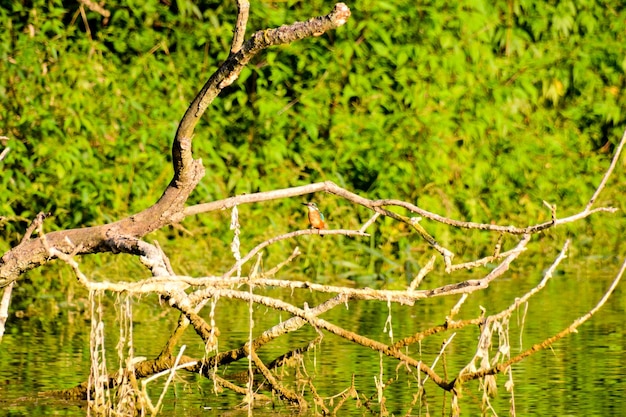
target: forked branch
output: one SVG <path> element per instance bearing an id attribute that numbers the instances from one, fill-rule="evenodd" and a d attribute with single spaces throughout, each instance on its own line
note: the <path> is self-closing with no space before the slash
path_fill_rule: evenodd
<path id="1" fill-rule="evenodd" d="M 246 24 L 248 3 L 244 1 L 238 1 L 239 15 L 230 55 L 208 80 L 188 108 L 180 123 L 173 142 L 172 150 L 174 177 L 156 204 L 140 212 L 116 222 L 98 226 L 53 232 L 47 235 L 47 241 L 50 247 L 61 253 L 81 255 L 103 252 L 126 252 L 135 253 L 133 245 L 129 246 L 124 244 L 125 239 L 136 240 L 162 227 L 182 221 L 185 217 L 184 208 L 188 198 L 204 175 L 204 168 L 200 159 L 194 160 L 192 153 L 192 141 L 194 129 L 207 107 L 217 96 L 219 92 L 237 79 L 241 71 L 251 58 L 266 48 L 322 34 L 345 24 L 350 15 L 350 10 L 344 3 L 337 3 L 332 11 L 327 15 L 271 29 L 256 32 L 247 41 L 242 42 Z M 0 257 L 0 288 L 16 280 L 22 273 L 42 265 L 50 261 L 49 252 L 38 238 L 26 239 Z"/>

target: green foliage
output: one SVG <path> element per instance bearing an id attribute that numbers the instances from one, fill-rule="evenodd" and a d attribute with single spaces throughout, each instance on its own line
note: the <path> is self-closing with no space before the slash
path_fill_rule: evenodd
<path id="1" fill-rule="evenodd" d="M 582 206 L 598 182 L 624 126 L 626 11 L 622 6 L 609 7 L 597 0 L 553 2 L 523 1 L 418 2 L 361 0 L 350 4 L 353 14 L 347 25 L 330 34 L 262 52 L 241 75 L 240 79 L 221 94 L 196 130 L 195 151 L 208 169 L 191 202 L 209 201 L 234 195 L 329 180 L 372 198 L 397 198 L 417 203 L 426 209 L 464 220 L 526 224 L 548 220 L 544 199 L 570 212 Z M 11 151 L 0 167 L 0 214 L 28 219 L 43 210 L 55 214 L 47 227 L 68 228 L 111 221 L 147 207 L 155 201 L 171 178 L 169 147 L 179 119 L 195 93 L 228 52 L 235 16 L 234 2 L 127 2 L 109 1 L 104 5 L 112 14 L 109 20 L 76 4 L 37 0 L 0 9 L 0 124 L 0 135 L 8 136 Z M 397 225 L 383 223 L 383 239 L 345 245 L 345 250 L 361 252 L 361 266 L 376 264 L 377 278 L 406 264 L 420 264 L 410 254 L 421 242 Z M 263 2 L 252 4 L 248 33 L 329 12 L 331 2 Z M 295 200 L 268 210 L 268 206 L 250 208 L 252 234 L 261 237 L 302 226 L 302 213 Z M 349 227 L 368 217 L 321 196 L 333 227 Z M 229 239 L 224 220 L 198 219 L 185 227 Z M 17 240 L 26 223 L 5 224 L 2 251 Z M 446 228 L 427 224 L 437 239 L 448 240 Z M 338 264 L 336 269 L 347 276 L 361 267 Z M 623 193 L 605 197 L 624 207 Z M 625 227 L 619 221 L 616 237 Z"/>

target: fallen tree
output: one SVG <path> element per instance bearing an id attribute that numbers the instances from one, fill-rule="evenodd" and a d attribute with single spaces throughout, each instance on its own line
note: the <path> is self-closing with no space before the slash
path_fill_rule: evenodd
<path id="1" fill-rule="evenodd" d="M 196 205 L 187 205 L 188 198 L 204 176 L 202 161 L 193 157 L 192 146 L 196 125 L 208 107 L 221 91 L 236 81 L 241 71 L 253 57 L 268 47 L 293 42 L 339 28 L 350 18 L 350 9 L 339 2 L 328 15 L 256 32 L 248 40 L 244 39 L 249 10 L 248 2 L 238 1 L 238 17 L 229 56 L 204 85 L 183 116 L 173 141 L 172 152 L 174 176 L 158 201 L 149 208 L 118 221 L 98 226 L 44 233 L 45 213 L 35 217 L 20 243 L 0 257 L 0 286 L 4 287 L 3 301 L 0 307 L 0 335 L 4 330 L 12 286 L 27 271 L 57 259 L 66 262 L 74 271 L 79 281 L 89 292 L 92 303 L 91 374 L 88 380 L 74 388 L 60 391 L 59 395 L 86 398 L 94 409 L 105 414 L 137 409 L 157 413 L 162 401 L 153 404 L 145 389 L 147 383 L 161 375 L 173 376 L 179 370 L 201 374 L 220 387 L 241 394 L 250 406 L 268 401 L 268 397 L 257 392 L 253 376 L 262 375 L 264 383 L 279 399 L 305 410 L 311 398 L 324 414 L 336 413 L 349 398 L 359 398 L 367 407 L 369 399 L 361 397 L 353 385 L 339 394 L 340 401 L 319 396 L 313 382 L 308 381 L 307 395 L 276 377 L 275 370 L 290 359 L 323 343 L 320 337 L 266 364 L 255 353 L 271 341 L 308 325 L 321 333 L 328 332 L 405 364 L 409 372 L 415 372 L 419 388 L 414 406 L 419 406 L 427 379 L 451 395 L 451 407 L 457 415 L 461 407 L 459 396 L 465 383 L 479 379 L 485 391 L 485 407 L 495 384 L 494 375 L 505 374 L 512 388 L 511 366 L 573 332 L 602 307 L 623 275 L 626 262 L 600 301 L 584 315 L 562 330 L 514 356 L 506 342 L 507 324 L 513 313 L 544 287 L 568 252 L 569 241 L 564 242 L 559 254 L 534 288 L 518 297 L 511 305 L 500 311 L 457 321 L 455 317 L 471 294 L 483 290 L 506 273 L 512 264 L 522 256 L 527 246 L 540 232 L 561 225 L 580 221 L 594 214 L 616 212 L 613 207 L 596 207 L 596 203 L 619 161 L 626 137 L 622 138 L 602 180 L 586 205 L 576 214 L 559 218 L 556 205 L 545 203 L 552 217 L 548 222 L 521 227 L 458 221 L 424 210 L 413 204 L 398 200 L 372 200 L 328 182 L 238 196 Z M 431 248 L 434 254 L 404 290 L 385 290 L 325 285 L 313 282 L 280 279 L 280 269 L 301 254 L 297 246 L 285 261 L 266 271 L 259 269 L 263 249 L 277 242 L 308 234 L 321 235 L 368 236 L 368 229 L 383 215 L 406 225 Z M 372 215 L 359 229 L 299 230 L 273 237 L 244 254 L 240 252 L 238 206 L 309 194 L 325 192 L 370 210 Z M 123 293 L 120 303 L 126 313 L 128 337 L 132 339 L 132 310 L 128 299 L 145 294 L 157 294 L 168 303 L 164 307 L 181 313 L 178 325 L 156 358 L 136 360 L 133 349 L 127 349 L 124 368 L 111 374 L 104 364 L 104 329 L 98 299 L 104 293 Z M 217 210 L 231 210 L 232 248 L 236 261 L 228 271 L 205 277 L 179 276 L 159 246 L 142 239 L 149 233 L 191 217 Z M 377 300 L 383 305 L 395 303 L 412 306 L 425 298 L 460 297 L 455 306 L 439 325 L 388 344 L 373 339 L 319 317 L 322 313 L 357 300 Z M 212 311 L 208 322 L 199 313 L 220 298 L 236 299 L 248 303 L 252 328 L 253 304 L 289 313 L 291 318 L 253 337 L 236 349 L 220 353 L 216 343 L 220 336 Z M 435 371 L 436 358 L 432 366 L 407 354 L 404 348 L 451 329 L 468 329 L 480 325 L 481 333 L 474 355 L 460 372 L 450 377 Z M 481 230 L 499 236 L 492 255 L 455 264 L 455 253 L 442 245 L 422 226 L 421 221 L 441 222 L 452 228 Z M 153 277 L 135 282 L 96 282 L 82 272 L 75 258 L 101 252 L 130 254 L 138 257 Z M 481 278 L 450 283 L 430 289 L 420 289 L 421 281 L 436 268 L 437 258 L 447 274 L 468 269 L 497 265 Z M 284 299 L 265 296 L 262 291 L 269 286 L 327 294 L 327 299 L 316 306 L 297 306 Z M 207 355 L 202 358 L 185 356 L 184 349 L 176 349 L 184 332 L 190 325 L 206 346 Z M 215 370 L 240 359 L 249 361 L 248 383 L 244 386 L 220 376 Z M 395 381 L 377 382 L 379 404 L 384 409 L 385 388 Z M 516 243 L 507 249 L 503 243 L 503 236 L 511 236 Z"/>

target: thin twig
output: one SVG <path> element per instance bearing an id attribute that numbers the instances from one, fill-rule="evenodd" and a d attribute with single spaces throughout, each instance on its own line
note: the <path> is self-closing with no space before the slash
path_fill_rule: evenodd
<path id="1" fill-rule="evenodd" d="M 24 235 L 21 240 L 21 242 L 27 241 L 32 235 L 35 230 L 39 230 L 43 223 L 43 221 L 51 214 L 47 213 L 40 212 L 27 228 Z M 40 235 L 43 235 L 43 232 L 40 232 Z"/>
<path id="2" fill-rule="evenodd" d="M 431 366 L 431 369 L 434 369 L 441 356 L 442 356 L 447 346 L 451 343 L 452 339 L 456 336 L 456 333 L 454 333 L 446 340 L 444 340 L 444 342 L 438 354 L 434 360 Z M 423 381 L 424 384 L 427 381 L 429 376 L 427 374 Z"/>
<path id="3" fill-rule="evenodd" d="M 358 230 L 361 232 L 365 232 L 369 226 L 375 222 L 377 218 L 381 215 L 380 213 L 376 212 L 367 222 L 363 224 L 363 226 Z"/>
<path id="4" fill-rule="evenodd" d="M 288 401 L 293 404 L 298 404 L 301 408 L 305 406 L 305 403 L 303 398 L 295 392 L 285 387 L 277 380 L 269 369 L 265 365 L 255 352 L 251 351 L 250 353 L 251 359 L 260 372 L 268 382 L 274 391 L 278 393 L 280 397 Z M 254 383 L 250 380 L 250 384 Z"/>
<path id="5" fill-rule="evenodd" d="M 288 258 L 269 270 L 263 273 L 262 276 L 266 277 L 271 276 L 273 276 L 281 269 L 286 265 L 290 263 L 297 257 L 301 254 L 299 247 L 296 247 Z"/>
<path id="6" fill-rule="evenodd" d="M 322 231 L 314 229 L 309 229 L 305 230 L 300 230 L 273 237 L 261 243 L 255 247 L 243 257 L 235 263 L 233 267 L 222 276 L 222 278 L 228 278 L 234 274 L 239 268 L 258 253 L 259 251 L 276 242 L 292 238 L 298 236 L 311 234 L 320 235 L 327 235 L 340 234 L 348 236 L 369 236 L 369 234 L 360 231 L 350 230 L 324 230 Z"/>
<path id="7" fill-rule="evenodd" d="M 489 263 L 493 262 L 506 257 L 513 253 L 517 249 L 513 249 L 505 252 L 494 251 L 496 254 L 489 256 L 473 261 L 453 265 L 449 268 L 448 272 L 453 272 L 462 269 L 471 269 L 479 267 L 484 266 Z"/>
<path id="8" fill-rule="evenodd" d="M 530 348 L 505 362 L 501 363 L 489 368 L 463 374 L 458 376 L 454 384 L 461 383 L 486 376 L 504 372 L 512 365 L 521 361 L 532 354 L 549 347 L 557 341 L 572 333 L 576 332 L 578 328 L 596 313 L 607 301 L 619 283 L 626 270 L 626 261 L 625 259 L 620 270 L 603 296 L 595 306 L 584 315 L 575 320 L 571 325 L 555 335 L 541 342 L 534 345 Z"/>
<path id="9" fill-rule="evenodd" d="M 413 279 L 408 288 L 409 291 L 414 291 L 420 284 L 426 275 L 433 270 L 436 258 L 434 254 L 425 265 L 420 270 L 415 278 Z"/>
<path id="10" fill-rule="evenodd" d="M 599 185 L 587 204 L 585 208 L 585 212 L 589 212 L 599 195 L 602 191 L 616 166 L 621 154 L 623 148 L 626 142 L 626 131 L 625 131 L 616 149 L 610 165 L 603 177 Z"/>
<path id="11" fill-rule="evenodd" d="M 6 147 L 0 154 L 0 161 L 2 161 L 7 155 L 11 149 L 10 147 Z"/>
<path id="12" fill-rule="evenodd" d="M 212 373 L 210 376 L 219 386 L 230 389 L 234 392 L 244 396 L 248 394 L 248 390 L 237 385 L 232 383 L 216 374 L 217 373 Z M 263 394 L 253 393 L 253 401 L 258 404 L 263 403 L 268 403 L 272 400 Z"/>
<path id="13" fill-rule="evenodd" d="M 174 377 L 177 369 L 178 369 L 178 365 L 186 347 L 186 345 L 182 345 L 174 363 L 171 369 L 168 377 L 163 387 L 161 394 L 155 407 L 156 411 L 160 410 L 163 400 L 168 388 Z M 188 363 L 184 365 L 189 365 Z"/>
<path id="14" fill-rule="evenodd" d="M 233 36 L 233 40 L 230 53 L 235 54 L 240 51 L 244 41 L 246 28 L 249 14 L 250 4 L 247 0 L 237 0 L 238 15 L 234 30 Z"/>

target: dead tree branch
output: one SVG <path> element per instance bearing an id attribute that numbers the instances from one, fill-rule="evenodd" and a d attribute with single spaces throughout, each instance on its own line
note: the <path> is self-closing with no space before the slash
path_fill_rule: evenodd
<path id="1" fill-rule="evenodd" d="M 489 375 L 493 375 L 506 372 L 509 367 L 521 361 L 534 353 L 548 348 L 556 342 L 572 333 L 576 332 L 578 328 L 595 314 L 607 301 L 619 283 L 626 270 L 626 261 L 624 261 L 618 273 L 603 296 L 594 307 L 585 314 L 577 319 L 569 326 L 560 332 L 553 336 L 548 338 L 541 342 L 534 345 L 513 358 L 489 368 L 479 370 L 475 372 L 461 373 L 454 382 L 454 385 L 461 384 L 470 380 L 481 378 Z"/>
<path id="2" fill-rule="evenodd" d="M 120 244 L 123 239 L 137 240 L 149 233 L 168 225 L 178 223 L 185 218 L 184 207 L 189 196 L 204 175 L 204 168 L 200 159 L 194 159 L 192 152 L 192 140 L 195 127 L 209 105 L 223 89 L 234 82 L 250 59 L 263 50 L 272 46 L 289 43 L 315 35 L 319 35 L 342 26 L 350 16 L 350 9 L 344 3 L 337 3 L 334 8 L 328 15 L 314 18 L 273 29 L 262 30 L 255 33 L 237 49 L 245 23 L 245 2 L 241 2 L 239 6 L 240 12 L 238 20 L 239 28 L 233 43 L 233 52 L 208 80 L 189 106 L 180 123 L 173 141 L 172 152 L 174 175 L 172 180 L 158 201 L 152 206 L 138 213 L 113 223 L 91 227 L 53 232 L 47 235 L 48 244 L 61 253 L 70 254 L 78 247 L 77 255 L 105 252 L 117 253 L 128 250 L 134 255 L 135 246 Z M 38 267 L 50 261 L 49 254 L 40 239 L 27 239 L 4 254 L 0 259 L 0 287 L 4 287 L 28 270 Z"/>

